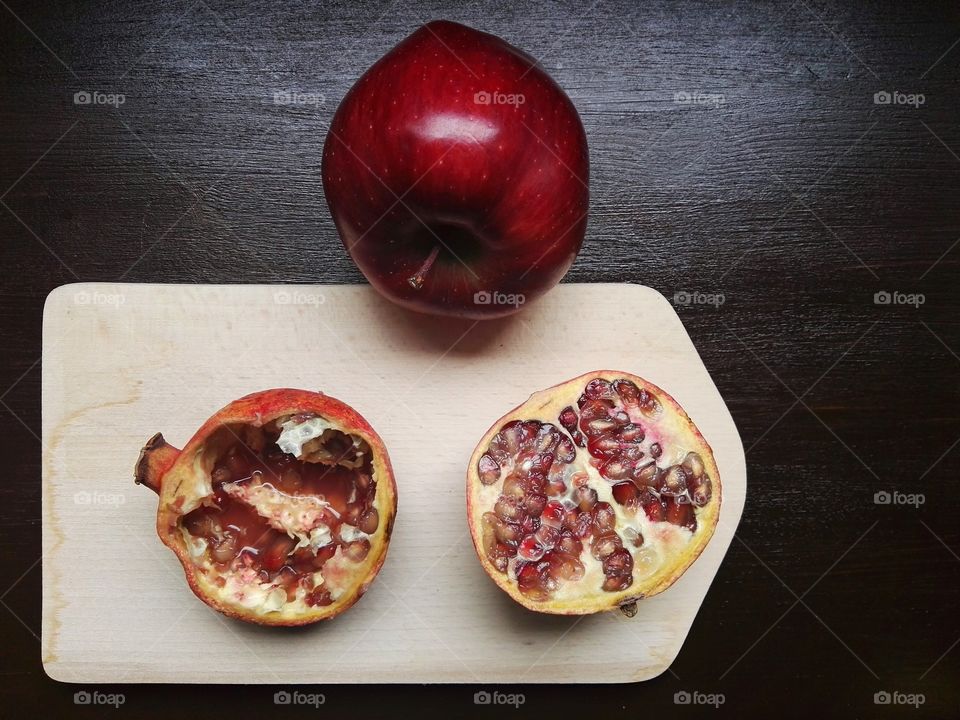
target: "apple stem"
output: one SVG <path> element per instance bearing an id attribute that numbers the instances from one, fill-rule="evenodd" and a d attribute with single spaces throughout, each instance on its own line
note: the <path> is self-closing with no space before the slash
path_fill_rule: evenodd
<path id="1" fill-rule="evenodd" d="M 413 276 L 408 279 L 409 285 L 418 291 L 423 286 L 426 274 L 429 272 L 439 253 L 440 249 L 440 245 L 435 245 L 426 260 Z"/>

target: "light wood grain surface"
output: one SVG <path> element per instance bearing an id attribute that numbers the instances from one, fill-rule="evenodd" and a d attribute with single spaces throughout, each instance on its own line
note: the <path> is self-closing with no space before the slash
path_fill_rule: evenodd
<path id="1" fill-rule="evenodd" d="M 352 286 L 181 286 L 86 284 L 61 287 L 48 298 L 44 321 L 43 414 L 43 662 L 55 679 L 78 682 L 240 682 L 244 683 L 431 682 L 623 682 L 647 679 L 662 673 L 675 658 L 733 536 L 743 508 L 746 484 L 744 454 L 734 423 L 672 306 L 654 289 L 624 284 L 565 285 L 515 319 L 482 323 L 424 318 L 390 306 L 368 288 Z M 579 619 L 538 615 L 516 605 L 482 573 L 465 525 L 464 467 L 476 442 L 491 423 L 534 391 L 599 367 L 637 372 L 669 391 L 684 406 L 714 448 L 724 486 L 720 524 L 707 550 L 673 588 L 641 603 L 634 619 L 614 612 Z M 156 496 L 132 483 L 132 468 L 141 444 L 157 430 L 179 447 L 211 413 L 232 399 L 255 390 L 284 386 L 320 389 L 355 406 L 382 434 L 394 463 L 399 490 L 399 513 L 387 561 L 371 590 L 353 609 L 332 621 L 302 630 L 264 629 L 224 619 L 190 594 L 177 561 L 154 533 Z M 625 311 L 634 320 L 626 329 L 618 322 Z M 211 678 L 211 666 L 227 671 Z"/>

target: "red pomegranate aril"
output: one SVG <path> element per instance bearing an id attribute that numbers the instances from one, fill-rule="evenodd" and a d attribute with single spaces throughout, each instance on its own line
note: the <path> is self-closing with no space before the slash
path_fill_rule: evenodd
<path id="1" fill-rule="evenodd" d="M 365 509 L 363 504 L 359 502 L 348 503 L 345 511 L 340 518 L 342 522 L 349 525 L 356 526 Z"/>
<path id="2" fill-rule="evenodd" d="M 580 512 L 572 529 L 574 533 L 578 538 L 585 539 L 593 535 L 595 528 L 593 522 L 593 515 L 589 512 Z"/>
<path id="3" fill-rule="evenodd" d="M 573 557 L 579 557 L 583 549 L 582 543 L 572 534 L 570 530 L 564 530 L 557 545 L 558 549 L 564 553 Z"/>
<path id="4" fill-rule="evenodd" d="M 709 503 L 712 494 L 711 479 L 705 475 L 695 480 L 695 484 L 690 490 L 690 495 L 693 504 L 698 507 L 703 507 Z"/>
<path id="5" fill-rule="evenodd" d="M 548 424 L 542 424 L 539 429 L 536 437 L 535 450 L 539 453 L 545 453 L 553 451 L 560 440 L 560 435 L 555 426 Z"/>
<path id="6" fill-rule="evenodd" d="M 494 511 L 497 517 L 504 521 L 520 521 L 522 517 L 523 513 L 520 502 L 513 496 L 500 495 L 494 506 Z"/>
<path id="7" fill-rule="evenodd" d="M 369 535 L 375 533 L 379 524 L 379 516 L 377 510 L 371 506 L 360 516 L 357 527 L 363 532 Z"/>
<path id="8" fill-rule="evenodd" d="M 652 443 L 649 449 L 650 453 L 653 458 L 659 458 L 662 453 L 662 449 L 659 443 Z"/>
<path id="9" fill-rule="evenodd" d="M 629 552 L 621 548 L 612 553 L 604 559 L 602 565 L 605 576 L 605 580 L 603 584 L 603 589 L 610 592 L 624 590 L 632 584 L 633 559 Z"/>
<path id="10" fill-rule="evenodd" d="M 602 476 L 610 480 L 621 480 L 629 476 L 632 470 L 632 465 L 619 457 L 615 457 L 605 462 L 600 466 L 599 471 Z"/>
<path id="11" fill-rule="evenodd" d="M 565 509 L 561 503 L 556 501 L 549 501 L 546 504 L 541 515 L 541 521 L 544 526 L 559 527 L 562 525 Z"/>
<path id="12" fill-rule="evenodd" d="M 508 424 L 504 425 L 499 434 L 501 439 L 501 444 L 503 448 L 508 455 L 515 455 L 520 448 L 521 438 L 521 427 L 522 423 L 518 420 L 507 423 Z"/>
<path id="13" fill-rule="evenodd" d="M 489 454 L 485 454 L 481 456 L 478 464 L 479 476 L 482 483 L 486 485 L 492 484 L 500 478 L 501 470 L 500 466 L 494 458 Z"/>
<path id="14" fill-rule="evenodd" d="M 647 487 L 640 491 L 639 502 L 645 513 L 650 520 L 656 522 L 664 521 L 666 510 L 666 503 L 656 495 Z"/>
<path id="15" fill-rule="evenodd" d="M 581 511 L 586 512 L 592 510 L 598 500 L 598 495 L 595 490 L 585 485 L 576 488 L 574 493 L 574 497 Z"/>
<path id="16" fill-rule="evenodd" d="M 584 394 L 587 398 L 592 400 L 607 399 L 612 399 L 614 396 L 613 389 L 610 382 L 601 378 L 596 378 L 587 383 L 584 389 Z"/>
<path id="17" fill-rule="evenodd" d="M 593 513 L 595 524 L 599 532 L 612 531 L 616 524 L 616 513 L 613 507 L 608 502 L 598 502 L 594 508 Z"/>
<path id="18" fill-rule="evenodd" d="M 287 556 L 291 553 L 297 543 L 288 536 L 284 535 L 274 540 L 261 557 L 261 563 L 264 568 L 271 572 L 279 570 L 285 564 Z"/>
<path id="19" fill-rule="evenodd" d="M 526 491 L 523 483 L 518 475 L 512 472 L 504 481 L 502 489 L 502 494 L 505 496 L 513 497 L 518 499 L 523 497 Z"/>
<path id="20" fill-rule="evenodd" d="M 585 472 L 579 471 L 574 473 L 571 477 L 571 481 L 576 489 L 586 485 L 589 480 L 589 475 Z"/>
<path id="21" fill-rule="evenodd" d="M 554 547 L 560 538 L 560 532 L 557 528 L 546 525 L 541 525 L 536 531 L 533 536 L 538 543 L 543 547 L 549 549 Z"/>
<path id="22" fill-rule="evenodd" d="M 658 489 L 661 495 L 676 496 L 683 495 L 687 489 L 686 483 L 687 479 L 685 471 L 678 464 L 667 469 L 660 478 L 660 485 Z"/>
<path id="23" fill-rule="evenodd" d="M 305 601 L 308 606 L 323 606 L 332 604 L 333 600 L 329 591 L 324 587 L 318 587 L 306 595 Z"/>
<path id="24" fill-rule="evenodd" d="M 220 542 L 213 547 L 212 554 L 216 562 L 221 563 L 227 563 L 231 561 L 236 557 L 237 551 L 237 541 L 235 537 L 231 536 L 227 536 Z"/>
<path id="25" fill-rule="evenodd" d="M 543 563 L 544 568 L 540 569 L 540 563 L 529 562 L 517 567 L 517 577 L 518 587 L 522 593 L 532 599 L 541 601 L 548 599 L 549 595 L 544 585 L 545 573 L 549 568 L 549 563 Z"/>
<path id="26" fill-rule="evenodd" d="M 563 481 L 559 479 L 551 479 L 548 483 L 545 489 L 546 496 L 555 497 L 565 494 L 567 487 Z"/>
<path id="27" fill-rule="evenodd" d="M 595 436 L 609 432 L 617 427 L 616 423 L 612 420 L 608 418 L 597 418 L 590 421 L 582 430 L 590 437 Z"/>
<path id="28" fill-rule="evenodd" d="M 659 410 L 659 403 L 655 396 L 646 389 L 641 389 L 639 393 L 638 402 L 641 409 L 644 413 L 649 415 L 654 413 Z"/>
<path id="29" fill-rule="evenodd" d="M 525 515 L 519 526 L 521 531 L 522 535 L 532 534 L 539 527 L 541 523 L 539 518 L 528 515 Z"/>
<path id="30" fill-rule="evenodd" d="M 699 454 L 689 451 L 682 462 L 681 466 L 689 478 L 699 479 L 703 476 L 705 470 L 702 459 Z"/>
<path id="31" fill-rule="evenodd" d="M 614 381 L 613 386 L 615 391 L 619 396 L 625 405 L 634 405 L 638 403 L 639 393 L 639 389 L 632 381 L 622 379 Z"/>
<path id="32" fill-rule="evenodd" d="M 531 516 L 538 517 L 542 514 L 547 501 L 545 495 L 535 494 L 526 495 L 523 501 L 523 507 Z"/>
<path id="33" fill-rule="evenodd" d="M 696 531 L 696 519 L 693 507 L 685 497 L 675 498 L 671 497 L 666 499 L 666 505 L 665 516 L 666 520 L 672 524 L 686 528 L 692 532 Z"/>
<path id="34" fill-rule="evenodd" d="M 588 451 L 594 457 L 600 459 L 612 458 L 618 454 L 621 448 L 621 443 L 615 434 L 608 434 L 595 437 L 590 439 L 588 443 Z"/>
<path id="35" fill-rule="evenodd" d="M 565 553 L 556 551 L 547 554 L 544 558 L 549 564 L 551 577 L 558 581 L 578 581 L 584 576 L 584 566 L 577 558 Z"/>
<path id="36" fill-rule="evenodd" d="M 626 506 L 631 503 L 635 505 L 639 494 L 639 490 L 633 482 L 619 482 L 613 486 L 612 491 L 613 496 L 617 503 L 623 506 Z"/>
<path id="37" fill-rule="evenodd" d="M 631 475 L 638 487 L 648 486 L 653 487 L 657 485 L 660 473 L 659 469 L 654 462 L 649 462 L 648 464 L 635 467 Z"/>
<path id="38" fill-rule="evenodd" d="M 595 537 L 591 546 L 591 551 L 594 557 L 601 559 L 606 558 L 618 549 L 622 547 L 622 539 L 614 532 L 606 532 Z"/>
<path id="39" fill-rule="evenodd" d="M 362 562 L 366 557 L 370 549 L 370 544 L 368 540 L 364 539 L 360 539 L 342 546 L 342 552 L 346 558 L 354 562 Z"/>
<path id="40" fill-rule="evenodd" d="M 533 562 L 541 559 L 545 553 L 545 549 L 537 540 L 533 535 L 529 535 L 523 539 L 518 547 L 517 557 L 525 561 Z"/>
<path id="41" fill-rule="evenodd" d="M 563 436 L 560 440 L 556 449 L 556 455 L 558 460 L 563 463 L 570 463 L 576 458 L 576 450 L 573 443 L 570 438 Z"/>
<path id="42" fill-rule="evenodd" d="M 622 442 L 629 443 L 639 443 L 643 441 L 645 436 L 642 426 L 631 423 L 624 426 L 619 430 L 619 437 Z"/>

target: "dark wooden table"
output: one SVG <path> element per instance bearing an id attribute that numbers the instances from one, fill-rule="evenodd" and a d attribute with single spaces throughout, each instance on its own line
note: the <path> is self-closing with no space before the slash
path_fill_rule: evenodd
<path id="1" fill-rule="evenodd" d="M 362 282 L 336 237 L 322 194 L 318 163 L 327 123 L 348 86 L 381 54 L 427 19 L 444 16 L 496 33 L 540 58 L 581 111 L 592 149 L 592 207 L 586 243 L 567 280 L 642 282 L 665 293 L 723 293 L 723 305 L 679 304 L 679 312 L 738 423 L 748 454 L 750 491 L 740 530 L 672 669 L 654 681 L 628 686 L 498 688 L 526 694 L 525 713 L 640 717 L 649 713 L 716 716 L 953 717 L 960 715 L 960 524 L 957 519 L 960 424 L 960 245 L 960 8 L 956 3 L 822 2 L 662 3 L 472 3 L 462 8 L 410 2 L 335 3 L 210 0 L 131 3 L 46 3 L 0 1 L 0 193 L 3 455 L 8 461 L 0 487 L 3 672 L 0 690 L 3 717 L 95 711 L 72 704 L 76 688 L 48 680 L 40 664 L 40 340 L 43 297 L 60 284 L 83 280 L 147 282 Z M 273 687 L 96 687 L 126 695 L 119 716 L 260 716 L 287 709 L 273 706 Z M 474 687 L 319 687 L 328 700 L 321 711 L 389 714 L 407 708 L 442 714 L 492 716 L 496 710 L 473 705 Z M 680 691 L 723 695 L 721 710 L 675 706 Z M 277 106 L 271 94 L 285 88 L 324 96 L 316 106 Z M 924 696 L 920 709 L 875 705 L 877 692 Z M 75 105 L 75 92 L 123 93 L 123 105 Z M 875 503 L 876 493 L 897 491 L 893 504 Z M 919 507 L 897 501 L 919 492 Z M 888 305 L 874 299 L 881 292 L 896 293 Z M 97 563 L 96 547 L 77 563 Z"/>

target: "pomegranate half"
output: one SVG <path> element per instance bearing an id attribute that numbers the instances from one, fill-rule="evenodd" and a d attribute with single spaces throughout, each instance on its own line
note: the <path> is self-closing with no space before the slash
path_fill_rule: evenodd
<path id="1" fill-rule="evenodd" d="M 258 624 L 288 626 L 308 624 L 337 615 L 360 599 L 384 563 L 396 511 L 397 493 L 390 461 L 381 439 L 363 417 L 345 403 L 320 393 L 293 389 L 274 389 L 251 394 L 227 405 L 208 420 L 181 451 L 171 446 L 157 433 L 142 450 L 135 469 L 135 481 L 159 493 L 156 527 L 160 540 L 178 556 L 192 591 L 208 605 L 230 617 Z"/>
<path id="2" fill-rule="evenodd" d="M 628 372 L 594 371 L 537 393 L 496 422 L 483 437 L 472 455 L 467 474 L 467 517 L 474 544 L 485 571 L 509 596 L 529 609 L 552 614 L 588 614 L 619 607 L 631 615 L 637 600 L 660 593 L 674 583 L 700 554 L 712 536 L 718 520 L 721 501 L 720 476 L 710 447 L 680 405 L 662 389 Z"/>

